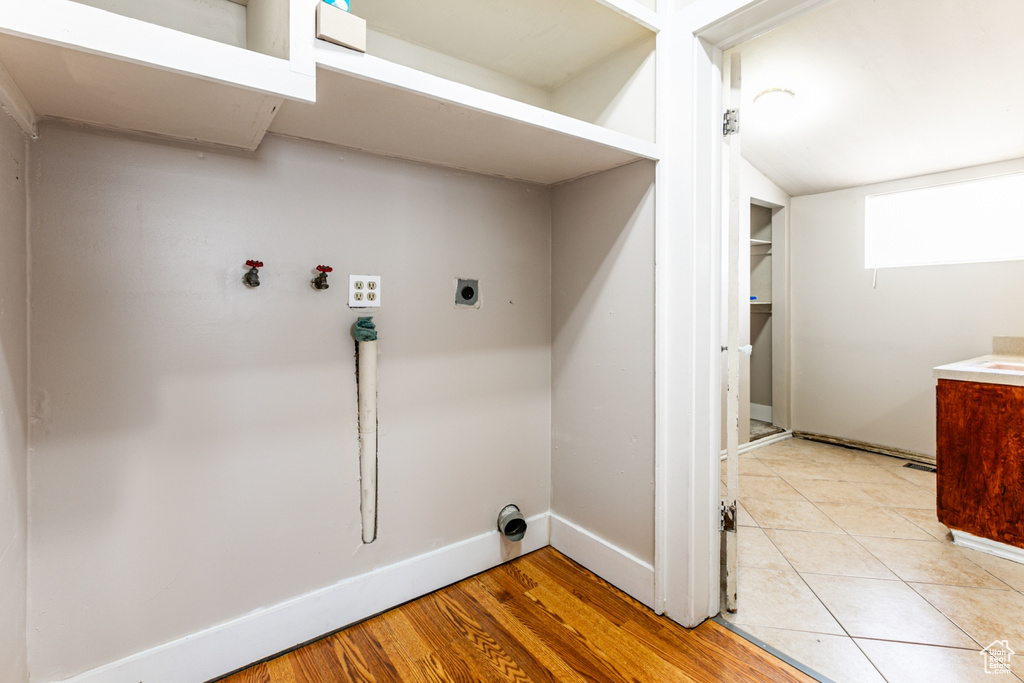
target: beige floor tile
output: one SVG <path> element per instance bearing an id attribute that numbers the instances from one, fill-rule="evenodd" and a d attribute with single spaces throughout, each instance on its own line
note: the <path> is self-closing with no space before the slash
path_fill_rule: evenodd
<path id="1" fill-rule="evenodd" d="M 834 473 L 831 466 L 809 460 L 775 459 L 761 458 L 762 462 L 777 475 L 787 480 L 794 479 L 809 479 L 830 480 L 835 478 Z"/>
<path id="2" fill-rule="evenodd" d="M 859 457 L 857 452 L 846 448 L 830 446 L 825 444 L 819 444 L 816 448 L 808 452 L 808 457 L 814 461 L 819 463 L 828 465 L 841 464 L 857 464 Z"/>
<path id="3" fill-rule="evenodd" d="M 905 459 L 887 455 L 867 452 L 863 451 L 858 451 L 858 455 L 857 464 L 870 464 L 879 466 L 893 470 L 894 474 L 896 469 L 901 468 L 909 461 Z"/>
<path id="4" fill-rule="evenodd" d="M 896 575 L 865 549 L 852 537 L 845 534 L 831 534 L 773 529 L 765 531 L 766 536 L 798 572 L 885 579 L 897 579 Z"/>
<path id="5" fill-rule="evenodd" d="M 748 498 L 743 498 L 743 505 L 760 527 L 765 528 L 785 529 L 834 533 L 842 533 L 842 529 L 838 526 L 810 502 L 803 501 L 771 500 Z"/>
<path id="6" fill-rule="evenodd" d="M 813 461 L 811 455 L 816 446 L 812 442 L 804 440 L 791 438 L 763 446 L 748 452 L 761 460 L 770 459 L 800 460 Z"/>
<path id="7" fill-rule="evenodd" d="M 907 468 L 898 468 L 890 471 L 895 475 L 911 483 L 934 492 L 936 490 L 937 482 L 936 474 Z"/>
<path id="8" fill-rule="evenodd" d="M 876 465 L 852 464 L 837 464 L 830 467 L 832 473 L 830 478 L 841 481 L 869 483 L 900 483 L 906 481 L 891 473 L 891 468 L 887 468 Z"/>
<path id="9" fill-rule="evenodd" d="M 895 512 L 884 507 L 839 503 L 817 503 L 818 508 L 847 532 L 853 535 L 876 536 L 928 540 L 933 537 Z"/>
<path id="10" fill-rule="evenodd" d="M 877 500 L 867 493 L 861 488 L 862 484 L 851 482 L 845 482 L 816 479 L 788 479 L 787 482 L 806 498 L 812 502 L 863 503 L 873 505 L 877 505 Z"/>
<path id="11" fill-rule="evenodd" d="M 875 668 L 850 637 L 764 627 L 745 626 L 741 628 L 776 649 L 837 683 L 886 683 Z"/>
<path id="12" fill-rule="evenodd" d="M 740 458 L 738 470 L 740 476 L 757 476 L 774 477 L 775 475 L 764 463 L 757 459 L 748 457 L 749 458 Z"/>
<path id="13" fill-rule="evenodd" d="M 858 637 L 968 648 L 972 648 L 977 645 L 945 616 L 902 581 L 897 581 L 812 574 L 804 574 L 803 577 L 820 600 L 851 636 Z M 1016 594 L 1004 591 L 1005 595 Z"/>
<path id="14" fill-rule="evenodd" d="M 856 537 L 859 543 L 904 581 L 1005 590 L 1011 589 L 987 571 L 970 560 L 953 543 L 935 540 L 913 540 L 894 538 L 868 537 Z"/>
<path id="15" fill-rule="evenodd" d="M 960 683 L 990 683 L 994 680 L 1005 680 L 1007 675 L 995 676 L 985 673 L 985 662 L 979 648 L 975 650 L 939 647 L 877 640 L 857 639 L 856 643 L 884 676 L 889 683 L 939 683 L 945 681 Z"/>
<path id="16" fill-rule="evenodd" d="M 845 635 L 841 628 L 796 572 L 747 567 L 740 567 L 738 574 L 738 612 L 724 615 L 727 620 L 741 626 L 764 626 L 797 630 L 803 629 L 821 633 Z"/>
<path id="17" fill-rule="evenodd" d="M 936 496 L 935 492 L 904 481 L 897 483 L 860 483 L 861 488 L 882 504 L 888 507 L 893 507 L 913 509 L 936 510 Z"/>
<path id="18" fill-rule="evenodd" d="M 1005 591 L 977 588 L 968 588 L 928 584 L 913 583 L 908 584 L 985 648 L 995 640 L 1006 639 L 1015 651 L 1024 653 L 1024 595 L 1014 591 Z"/>
<path id="19" fill-rule="evenodd" d="M 739 478 L 740 496 L 744 498 L 753 498 L 773 500 L 806 500 L 799 492 L 778 476 L 747 476 L 741 475 Z"/>
<path id="20" fill-rule="evenodd" d="M 985 553 L 957 546 L 957 549 L 969 559 L 1017 591 L 1024 591 L 1024 564 L 1008 560 Z M 1021 658 L 1024 659 L 1024 651 Z"/>
<path id="21" fill-rule="evenodd" d="M 737 502 L 737 522 L 738 526 L 758 527 L 757 522 L 752 518 L 743 505 L 742 502 Z"/>
<path id="22" fill-rule="evenodd" d="M 894 511 L 910 521 L 920 528 L 939 540 L 947 541 L 953 538 L 947 527 L 939 522 L 936 516 L 934 508 L 930 510 L 916 509 L 907 509 L 895 508 Z"/>
<path id="23" fill-rule="evenodd" d="M 738 565 L 743 566 L 782 570 L 790 570 L 794 569 L 761 528 L 740 526 L 737 528 L 738 538 Z"/>

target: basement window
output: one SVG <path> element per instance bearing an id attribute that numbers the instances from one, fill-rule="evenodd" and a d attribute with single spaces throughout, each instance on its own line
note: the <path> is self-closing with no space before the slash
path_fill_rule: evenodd
<path id="1" fill-rule="evenodd" d="M 1024 172 L 903 191 L 867 196 L 865 208 L 865 268 L 872 268 L 1014 260 L 1024 259 Z"/>

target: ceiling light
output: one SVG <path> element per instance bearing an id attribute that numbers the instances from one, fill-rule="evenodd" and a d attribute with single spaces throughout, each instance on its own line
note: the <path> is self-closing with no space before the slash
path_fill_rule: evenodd
<path id="1" fill-rule="evenodd" d="M 774 123 L 781 123 L 791 118 L 795 112 L 795 94 L 792 90 L 774 87 L 763 90 L 756 95 L 753 100 L 755 113 L 758 118 Z"/>

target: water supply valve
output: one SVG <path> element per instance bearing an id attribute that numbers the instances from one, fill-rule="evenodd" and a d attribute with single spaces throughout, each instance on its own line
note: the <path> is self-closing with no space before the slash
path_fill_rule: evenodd
<path id="1" fill-rule="evenodd" d="M 323 265 L 319 265 L 315 268 L 320 273 L 313 279 L 312 283 L 313 287 L 318 290 L 325 290 L 329 288 L 327 281 L 328 274 L 333 271 L 332 267 Z"/>
<path id="2" fill-rule="evenodd" d="M 253 260 L 247 260 L 246 263 L 250 268 L 244 276 L 242 281 L 251 288 L 260 287 L 259 274 L 258 268 L 264 267 L 263 261 Z"/>

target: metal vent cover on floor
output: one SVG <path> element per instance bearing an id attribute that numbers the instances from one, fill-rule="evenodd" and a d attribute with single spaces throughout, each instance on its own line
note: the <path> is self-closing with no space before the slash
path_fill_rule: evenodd
<path id="1" fill-rule="evenodd" d="M 917 463 L 907 463 L 902 467 L 933 473 L 937 473 L 937 468 L 932 466 L 925 465 Z"/>

